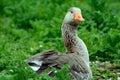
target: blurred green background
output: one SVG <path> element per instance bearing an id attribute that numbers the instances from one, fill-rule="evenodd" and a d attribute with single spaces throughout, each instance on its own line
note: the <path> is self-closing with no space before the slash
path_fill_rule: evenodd
<path id="1" fill-rule="evenodd" d="M 66 67 L 62 70 L 58 72 L 54 78 L 51 78 L 44 73 L 40 76 L 36 75 L 36 73 L 29 68 L 24 62 L 25 59 L 39 52 L 46 50 L 52 49 L 57 50 L 61 52 L 65 52 L 65 49 L 61 35 L 61 27 L 62 21 L 66 13 L 69 8 L 75 6 L 81 8 L 83 16 L 84 17 L 86 21 L 80 25 L 79 26 L 78 30 L 78 34 L 81 39 L 83 39 L 87 46 L 89 51 L 91 63 L 91 67 L 93 72 L 93 80 L 97 80 L 101 79 L 106 80 L 111 78 L 113 80 L 117 80 L 118 75 L 116 75 L 120 70 L 120 16 L 120 1 L 118 0 L 0 0 L 0 80 L 64 80 L 69 80 L 69 76 L 64 74 L 68 74 Z M 105 67 L 100 67 L 103 66 Z M 114 70 L 109 70 L 112 69 Z"/>

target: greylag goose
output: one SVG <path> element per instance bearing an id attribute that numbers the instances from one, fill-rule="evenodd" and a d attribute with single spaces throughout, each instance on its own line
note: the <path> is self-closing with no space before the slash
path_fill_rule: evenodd
<path id="1" fill-rule="evenodd" d="M 62 36 L 64 40 L 64 43 L 66 47 L 66 54 L 62 54 L 59 52 L 52 50 L 47 51 L 39 53 L 33 56 L 26 60 L 26 61 L 34 71 L 35 71 L 39 74 L 40 74 L 46 69 L 50 67 L 54 67 L 60 69 L 62 68 L 64 64 L 69 64 L 69 71 L 72 78 L 70 79 L 83 80 L 87 80 L 91 78 L 92 77 L 92 73 L 89 65 L 89 56 L 87 48 L 83 41 L 78 37 L 77 32 L 78 24 L 84 21 L 84 18 L 82 16 L 81 11 L 80 9 L 76 7 L 73 7 L 69 9 L 63 21 L 62 28 Z"/>

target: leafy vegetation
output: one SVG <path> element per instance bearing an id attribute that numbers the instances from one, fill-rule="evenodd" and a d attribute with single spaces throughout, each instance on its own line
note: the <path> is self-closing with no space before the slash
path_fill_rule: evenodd
<path id="1" fill-rule="evenodd" d="M 120 6 L 119 8 L 120 3 L 119 0 L 113 0 L 115 1 L 109 0 L 69 0 L 16 0 L 0 0 L 0 54 L 0 80 L 64 80 L 69 80 L 68 71 L 66 66 L 61 70 L 60 70 L 53 69 L 53 71 L 57 71 L 56 76 L 52 78 L 48 76 L 45 72 L 41 75 L 40 76 L 38 75 L 28 67 L 28 65 L 23 61 L 27 58 L 39 52 L 50 49 L 54 49 L 59 51 L 61 52 L 65 52 L 65 48 L 61 36 L 61 24 L 65 14 L 66 14 L 67 9 L 71 7 L 72 6 L 76 6 L 81 8 L 82 9 L 82 13 L 86 21 L 80 25 L 79 26 L 78 30 L 78 34 L 85 42 L 88 48 L 90 54 L 91 66 L 93 73 L 93 79 L 95 80 L 102 79 L 106 80 L 107 79 L 117 80 L 118 75 L 116 75 L 120 70 L 120 31 L 119 33 L 120 25 Z M 110 61 L 104 64 L 102 64 L 106 61 Z M 102 62 L 97 62 L 95 61 L 104 61 Z M 101 68 L 101 65 L 105 65 L 103 66 Z"/>

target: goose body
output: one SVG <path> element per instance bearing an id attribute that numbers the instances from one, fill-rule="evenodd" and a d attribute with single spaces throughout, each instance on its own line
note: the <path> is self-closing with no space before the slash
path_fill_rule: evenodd
<path id="1" fill-rule="evenodd" d="M 62 28 L 62 36 L 64 40 L 64 42 L 66 49 L 66 54 L 62 54 L 59 52 L 52 50 L 47 51 L 39 53 L 33 56 L 26 60 L 26 61 L 34 71 L 35 71 L 39 74 L 40 74 L 46 69 L 50 67 L 54 67 L 60 69 L 62 68 L 64 64 L 69 64 L 70 66 L 69 71 L 72 78 L 70 79 L 83 80 L 87 80 L 91 78 L 92 77 L 92 73 L 89 65 L 89 56 L 88 51 L 86 46 L 82 40 L 82 39 L 79 38 L 77 34 L 77 28 L 79 23 L 85 20 L 83 18 L 81 12 L 81 10 L 79 8 L 73 7 L 69 9 L 63 21 Z"/>

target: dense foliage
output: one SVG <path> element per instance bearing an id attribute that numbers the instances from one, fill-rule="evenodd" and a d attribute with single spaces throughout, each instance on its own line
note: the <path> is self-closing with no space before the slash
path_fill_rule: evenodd
<path id="1" fill-rule="evenodd" d="M 56 76 L 55 78 L 51 78 L 45 74 L 43 73 L 40 78 L 40 76 L 36 75 L 36 73 L 31 70 L 24 62 L 25 59 L 37 53 L 45 50 L 52 49 L 57 50 L 61 52 L 65 52 L 65 48 L 61 36 L 61 24 L 65 14 L 66 14 L 68 8 L 72 6 L 76 6 L 81 8 L 82 9 L 82 13 L 86 21 L 80 25 L 79 26 L 78 30 L 78 34 L 85 42 L 88 48 L 90 55 L 90 60 L 93 61 L 99 60 L 100 61 L 109 61 L 116 64 L 119 68 L 120 67 L 119 63 L 120 59 L 120 30 L 119 32 L 120 26 L 120 4 L 119 0 L 114 0 L 114 2 L 111 1 L 113 0 L 106 1 L 108 0 L 0 0 L 0 80 L 64 80 L 69 80 L 69 76 L 67 76 L 66 67 L 61 70 L 61 71 L 53 69 L 53 70 L 57 71 Z M 111 77 L 116 80 L 116 76 L 115 74 L 110 72 L 111 71 L 101 71 L 99 67 L 95 65 L 95 66 L 92 67 L 93 72 L 93 77 L 95 80 L 101 78 L 105 79 L 109 79 Z"/>

